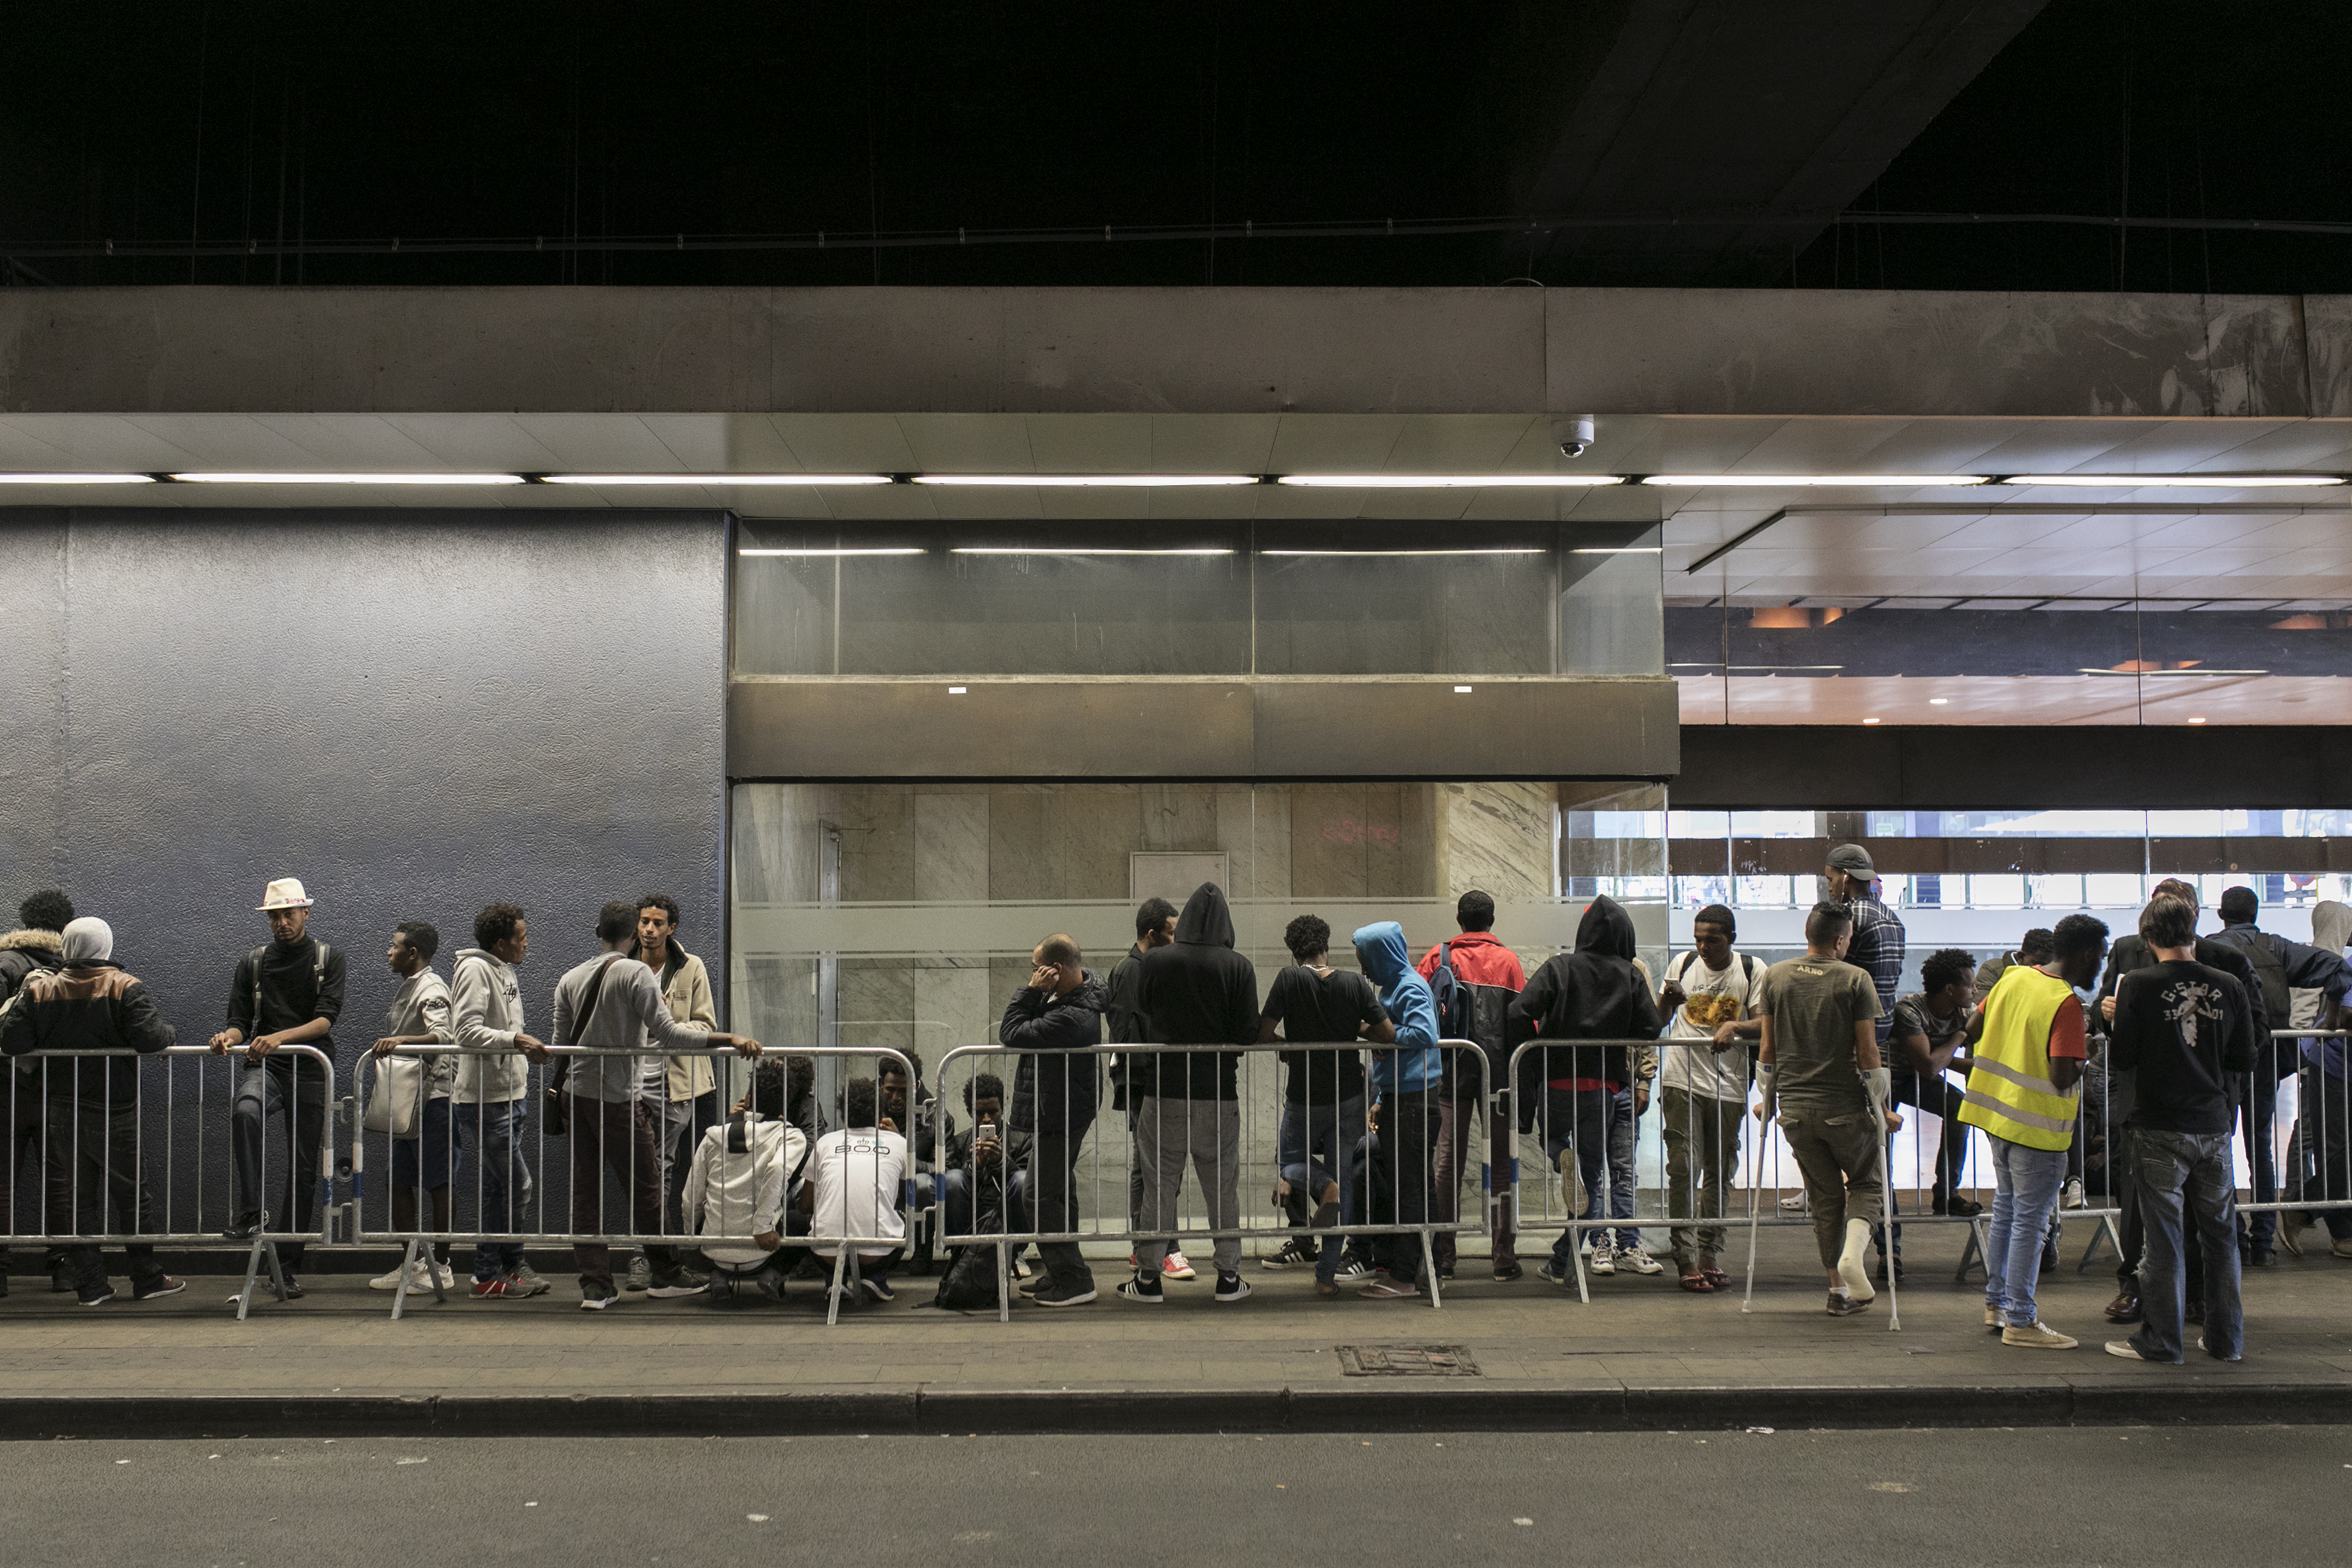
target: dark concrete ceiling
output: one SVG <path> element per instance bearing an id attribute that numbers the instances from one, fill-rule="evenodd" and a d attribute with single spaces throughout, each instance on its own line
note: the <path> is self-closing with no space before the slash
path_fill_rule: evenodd
<path id="1" fill-rule="evenodd" d="M 1540 36 L 1517 38 L 1514 74 L 1551 79 L 1558 127 L 1515 176 L 1514 206 L 1526 214 L 1602 218 L 1685 214 L 1696 221 L 1673 225 L 1549 230 L 1534 241 L 1504 242 L 1536 264 L 1570 259 L 1580 283 L 1736 284 L 1769 282 L 1917 135 L 2044 5 L 2036 0 L 1621 0 L 1606 6 L 1552 6 Z"/>

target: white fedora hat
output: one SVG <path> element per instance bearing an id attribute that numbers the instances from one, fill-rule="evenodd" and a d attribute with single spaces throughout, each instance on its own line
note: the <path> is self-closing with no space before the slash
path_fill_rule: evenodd
<path id="1" fill-rule="evenodd" d="M 307 896 L 301 882 L 298 879 L 287 878 L 271 880 L 267 887 L 264 903 L 257 907 L 262 913 L 287 909 L 310 908 L 313 901 Z"/>

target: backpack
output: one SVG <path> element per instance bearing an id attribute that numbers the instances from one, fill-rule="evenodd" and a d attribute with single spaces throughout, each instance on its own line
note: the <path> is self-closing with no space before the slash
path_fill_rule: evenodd
<path id="1" fill-rule="evenodd" d="M 993 1244 L 958 1247 L 935 1291 L 933 1305 L 940 1309 L 961 1311 L 993 1310 L 1001 1305 Z"/>
<path id="2" fill-rule="evenodd" d="M 251 1002 L 251 1016 L 256 1035 L 263 1032 L 261 1026 L 262 978 L 262 963 L 271 944 L 264 944 L 252 950 L 247 959 L 252 973 Z M 310 939 L 314 961 L 314 991 L 323 990 L 324 981 L 331 949 L 328 944 L 316 939 Z"/>
<path id="3" fill-rule="evenodd" d="M 2292 1019 L 2292 994 L 2284 963 L 2273 943 L 2279 939 L 2256 930 L 2248 933 L 2252 940 L 2240 942 L 2225 931 L 2216 939 L 2227 942 L 2244 954 L 2258 977 L 2262 991 L 2262 1004 L 2269 1030 L 2288 1028 Z"/>
<path id="4" fill-rule="evenodd" d="M 1507 1009 L 1514 994 L 1504 987 L 1464 982 L 1451 964 L 1451 941 L 1440 946 L 1438 964 L 1430 979 L 1441 1039 L 1462 1039 L 1475 1042 L 1488 1059 L 1488 1090 L 1497 1090 L 1509 1057 L 1506 1036 Z M 1455 1085 L 1454 1052 L 1444 1052 L 1444 1086 L 1450 1094 Z"/>
<path id="5" fill-rule="evenodd" d="M 1667 982 L 1680 985 L 1692 964 L 1700 961 L 1696 950 L 1688 950 L 1678 955 L 1669 965 L 1664 978 Z M 1757 962 L 1752 956 L 1735 950 L 1734 956 L 1739 966 L 1741 982 L 1741 1001 L 1744 1007 L 1748 992 L 1753 989 Z"/>

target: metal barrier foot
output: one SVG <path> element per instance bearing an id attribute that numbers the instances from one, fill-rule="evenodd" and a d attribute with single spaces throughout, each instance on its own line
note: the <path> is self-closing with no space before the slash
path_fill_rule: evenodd
<path id="1" fill-rule="evenodd" d="M 997 1279 L 1001 1322 L 1010 1322 L 1010 1302 L 1013 1292 L 1010 1264 L 1009 1243 L 999 1242 L 995 1248 L 997 1262 Z"/>
<path id="2" fill-rule="evenodd" d="M 2124 1254 L 2120 1237 L 2114 1217 L 2102 1215 L 2100 1218 L 2100 1226 L 2093 1234 L 2077 1266 L 2078 1274 L 2087 1272 L 2104 1239 L 2114 1246 L 2119 1263 Z"/>
<path id="3" fill-rule="evenodd" d="M 236 1299 L 236 1319 L 241 1321 L 247 1318 L 263 1258 L 267 1258 L 274 1297 L 281 1303 L 288 1300 L 288 1289 L 276 1243 L 266 1235 L 255 1237 L 248 1257 L 248 1265 L 243 1288 Z"/>
<path id="4" fill-rule="evenodd" d="M 1574 1268 L 1580 1304 L 1590 1304 L 1589 1282 L 1580 1245 L 1582 1237 L 1574 1220 L 1570 1220 L 1569 1232 L 1570 1238 L 1570 1255 Z"/>
<path id="5" fill-rule="evenodd" d="M 1433 1310 L 1442 1307 L 1439 1276 L 1433 1255 L 1433 1237 L 1425 1229 L 1420 1235 L 1423 1255 L 1423 1270 L 1427 1282 L 1430 1303 Z"/>
<path id="6" fill-rule="evenodd" d="M 836 1254 L 834 1271 L 828 1289 L 827 1326 L 837 1325 L 842 1301 L 845 1294 L 854 1288 L 857 1277 L 852 1267 L 853 1248 L 845 1245 Z"/>

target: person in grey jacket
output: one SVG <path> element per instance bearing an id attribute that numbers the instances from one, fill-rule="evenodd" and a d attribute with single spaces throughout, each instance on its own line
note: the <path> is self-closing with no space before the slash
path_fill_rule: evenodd
<path id="1" fill-rule="evenodd" d="M 554 1037 L 562 1045 L 607 1053 L 576 1058 L 568 1079 L 572 1230 L 579 1235 L 609 1234 L 614 1228 L 604 1211 L 602 1173 L 608 1166 L 629 1194 L 629 1230 L 641 1237 L 664 1233 L 659 1109 L 649 1098 L 666 1079 L 657 1071 L 648 1083 L 646 1046 L 683 1051 L 718 1045 L 756 1058 L 761 1047 L 751 1038 L 675 1020 L 655 972 L 627 952 L 638 916 L 636 904 L 619 900 L 604 906 L 594 929 L 604 954 L 573 967 L 557 983 L 554 1003 Z M 585 1310 L 603 1310 L 618 1300 L 607 1243 L 583 1241 L 573 1246 Z M 646 1245 L 653 1272 L 648 1295 L 656 1299 L 691 1296 L 705 1289 L 707 1279 L 684 1268 L 675 1247 Z"/>
<path id="2" fill-rule="evenodd" d="M 392 1140 L 391 1205 L 394 1232 L 415 1234 L 420 1190 L 429 1195 L 434 1232 L 447 1233 L 451 1217 L 450 1100 L 458 1063 L 454 1055 L 436 1054 L 422 1058 L 411 1135 Z M 388 967 L 402 981 L 387 1011 L 385 1032 L 372 1047 L 378 1062 L 377 1094 L 388 1092 L 390 1064 L 380 1060 L 404 1047 L 453 1045 L 450 988 L 430 966 L 438 945 L 438 931 L 429 922 L 409 920 L 397 926 L 385 955 Z M 416 1263 L 408 1280 L 412 1291 L 434 1289 L 436 1273 L 442 1289 L 455 1286 L 445 1240 Z M 401 1288 L 403 1268 L 399 1267 L 370 1281 L 371 1289 L 389 1290 Z"/>
<path id="3" fill-rule="evenodd" d="M 532 1194 L 532 1175 L 520 1152 L 530 1063 L 548 1060 L 547 1047 L 524 1030 L 520 987 L 514 972 L 527 955 L 528 933 L 524 910 L 501 901 L 486 906 L 473 922 L 477 946 L 457 953 L 451 977 L 451 1026 L 461 1052 L 452 1098 L 454 1130 L 458 1149 L 472 1148 L 476 1157 L 475 1194 L 478 1229 L 488 1234 L 520 1231 Z M 487 1242 L 474 1247 L 472 1296 L 480 1299 L 532 1296 L 548 1290 L 548 1283 L 528 1268 L 520 1242 Z"/>

